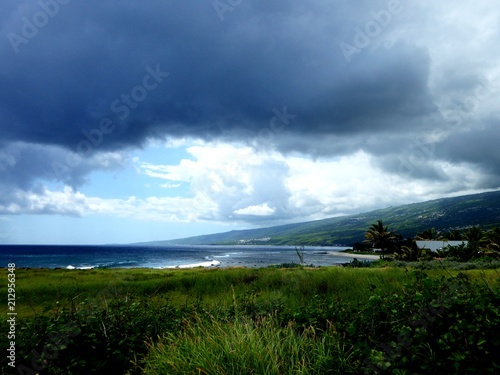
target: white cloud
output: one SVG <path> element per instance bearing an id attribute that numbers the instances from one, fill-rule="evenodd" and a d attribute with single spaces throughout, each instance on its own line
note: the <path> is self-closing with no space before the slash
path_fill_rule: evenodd
<path id="1" fill-rule="evenodd" d="M 472 165 L 447 163 L 436 161 L 434 166 L 447 178 L 443 181 L 417 180 L 386 172 L 378 167 L 374 157 L 362 151 L 347 156 L 314 160 L 299 156 L 287 156 L 271 151 L 257 151 L 251 148 L 219 143 L 208 143 L 186 148 L 191 159 L 183 159 L 174 165 L 157 165 L 135 158 L 136 169 L 142 173 L 141 178 L 150 183 L 151 179 L 166 181 L 160 185 L 165 188 L 163 196 L 146 195 L 147 189 L 125 199 L 107 198 L 90 196 L 66 186 L 60 192 L 45 188 L 34 191 L 15 191 L 9 204 L 0 205 L 0 214 L 53 214 L 79 216 L 94 215 L 108 215 L 154 221 L 175 222 L 234 222 L 269 225 L 317 219 L 370 210 L 391 205 L 415 202 L 465 192 L 477 192 L 481 175 Z M 187 182 L 189 189 L 187 196 L 176 196 L 176 187 Z"/>
<path id="2" fill-rule="evenodd" d="M 275 208 L 272 208 L 266 203 L 263 204 L 250 206 L 240 209 L 234 211 L 234 214 L 239 215 L 243 215 L 264 216 L 268 216 L 272 215 L 275 211 Z"/>
<path id="3" fill-rule="evenodd" d="M 249 147 L 239 147 L 226 144 L 205 144 L 187 148 L 187 152 L 191 155 L 192 159 L 183 159 L 176 165 L 155 165 L 144 162 L 139 165 L 146 176 L 167 180 L 169 184 L 177 184 L 181 182 L 189 182 L 191 195 L 195 198 L 212 202 L 218 206 L 217 216 L 213 219 L 224 220 L 229 219 L 235 211 L 244 209 L 250 206 L 258 206 L 267 201 L 285 200 L 282 205 L 286 203 L 287 194 L 283 179 L 278 177 L 287 173 L 285 164 L 275 155 L 258 153 Z M 271 169 L 274 173 L 266 175 Z"/>
<path id="4" fill-rule="evenodd" d="M 51 191 L 45 188 L 40 191 L 23 191 L 17 188 L 11 195 L 11 202 L 7 204 L 0 204 L 0 213 L 12 215 L 25 214 L 57 214 L 73 216 L 82 216 L 86 211 L 86 197 L 82 194 L 74 191 L 66 185 L 62 191 Z"/>
<path id="5" fill-rule="evenodd" d="M 159 185 L 163 188 L 168 189 L 172 189 L 177 188 L 181 186 L 181 184 L 164 183 L 164 184 Z"/>
<path id="6" fill-rule="evenodd" d="M 361 151 L 348 156 L 314 160 L 299 156 L 287 156 L 271 151 L 257 151 L 251 148 L 225 144 L 210 143 L 186 149 L 193 158 L 181 160 L 177 165 L 153 165 L 143 162 L 140 166 L 147 176 L 168 180 L 170 184 L 189 182 L 192 196 L 197 197 L 200 201 L 211 202 L 213 220 L 225 221 L 238 219 L 266 224 L 322 218 L 374 209 L 391 205 L 409 203 L 455 194 L 459 191 L 477 192 L 480 174 L 472 165 L 435 161 L 433 165 L 444 177 L 444 181 L 437 181 L 410 179 L 406 176 L 388 173 L 378 167 L 374 156 Z"/>

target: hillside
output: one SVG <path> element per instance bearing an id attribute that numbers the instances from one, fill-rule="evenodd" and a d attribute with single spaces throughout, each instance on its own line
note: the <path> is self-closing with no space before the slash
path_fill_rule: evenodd
<path id="1" fill-rule="evenodd" d="M 240 230 L 168 241 L 159 241 L 143 243 L 149 245 L 182 244 L 190 245 L 197 244 L 243 244 L 294 245 L 315 245 L 319 246 L 340 245 L 351 245 L 364 239 L 364 233 L 371 223 L 378 219 L 382 219 L 389 228 L 406 237 L 413 236 L 418 232 L 434 227 L 439 230 L 444 231 L 478 225 L 484 228 L 500 226 L 500 191 L 440 199 L 395 207 L 391 207 L 366 213 L 334 218 L 265 228 L 246 230 Z"/>

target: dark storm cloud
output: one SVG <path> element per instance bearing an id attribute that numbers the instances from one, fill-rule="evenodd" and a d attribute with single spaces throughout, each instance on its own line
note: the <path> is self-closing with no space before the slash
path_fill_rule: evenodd
<path id="1" fill-rule="evenodd" d="M 60 147 L 54 147 L 16 142 L 3 147 L 0 151 L 0 172 L 4 178 L 3 182 L 7 182 L 22 189 L 27 190 L 31 187 L 32 177 L 34 175 L 46 180 L 50 180 L 54 179 L 54 171 L 52 167 L 52 163 L 65 160 L 67 151 Z M 94 170 L 111 170 L 122 167 L 129 161 L 127 155 L 116 152 L 114 153 L 104 153 L 96 154 L 87 159 L 83 159 L 76 165 L 72 168 L 68 168 L 65 178 L 68 184 L 75 187 L 85 182 L 84 177 L 86 174 Z M 71 154 L 74 158 L 78 155 Z"/>
<path id="2" fill-rule="evenodd" d="M 463 162 L 477 165 L 480 170 L 487 175 L 496 176 L 493 180 L 489 179 L 493 185 L 488 187 L 497 187 L 500 183 L 500 159 L 499 138 L 500 122 L 490 125 L 482 129 L 475 129 L 464 134 L 455 134 L 444 142 L 437 145 L 436 156 L 452 163 L 458 163 Z"/>
<path id="3" fill-rule="evenodd" d="M 434 93 L 429 90 L 433 60 L 426 45 L 434 38 L 445 38 L 445 33 L 427 35 L 417 27 L 437 22 L 439 13 L 411 12 L 408 3 L 396 1 L 337 1 L 261 0 L 234 2 L 205 0 L 196 2 L 151 0 L 146 3 L 128 1 L 92 0 L 81 2 L 65 0 L 15 1 L 9 0 L 2 4 L 0 51 L 0 170 L 3 182 L 29 190 L 35 178 L 56 179 L 77 187 L 93 168 L 101 168 L 95 161 L 98 153 L 142 146 L 148 138 L 177 137 L 247 141 L 266 147 L 259 137 L 265 129 L 272 132 L 272 144 L 285 153 L 296 151 L 313 156 L 345 155 L 361 149 L 378 158 L 374 163 L 386 171 L 401 173 L 401 158 L 408 161 L 415 147 L 412 141 L 419 133 L 448 125 L 434 102 L 441 97 L 451 103 L 476 87 L 480 74 L 461 62 L 434 76 Z M 411 174 L 411 178 L 440 180 L 446 178 L 441 169 L 432 163 L 433 158 L 483 163 L 486 171 L 497 172 L 491 158 L 478 156 L 477 146 L 462 139 L 463 134 L 451 139 L 448 145 L 464 143 L 465 153 L 458 153 L 454 147 L 443 145 L 438 152 L 427 156 Z M 277 111 L 283 111 L 296 116 L 277 132 L 270 124 Z M 19 149 L 19 143 L 40 146 L 31 150 Z M 491 147 L 483 150 L 494 154 L 495 148 Z M 213 7 L 222 3 L 228 7 Z"/>
<path id="4" fill-rule="evenodd" d="M 99 148 L 117 148 L 127 144 L 140 145 L 149 136 L 167 135 L 211 138 L 223 135 L 227 137 L 256 133 L 268 123 L 272 108 L 286 105 L 300 117 L 288 131 L 300 133 L 351 133 L 394 125 L 390 118 L 397 116 L 419 116 L 433 109 L 427 90 L 428 61 L 425 50 L 401 43 L 374 51 L 363 51 L 348 63 L 339 47 L 341 41 L 352 43 L 354 26 L 367 20 L 371 10 L 386 8 L 387 1 L 354 7 L 348 5 L 332 6 L 322 1 L 309 6 L 297 1 L 277 2 L 244 2 L 220 19 L 210 1 L 189 4 L 185 2 L 150 2 L 146 4 L 108 1 L 60 4 L 58 12 L 25 44 L 14 38 L 12 33 L 24 38 L 22 30 L 41 8 L 36 4 L 11 8 L 11 16 L 2 31 L 11 37 L 3 38 L 0 83 L 5 89 L 0 95 L 0 127 L 4 139 L 60 145 L 72 149 L 85 138 L 81 131 L 98 128 L 101 118 L 110 118 L 116 127 Z M 149 73 L 148 68 L 171 74 L 152 90 L 135 90 Z M 132 96 L 128 101 L 122 95 Z"/>

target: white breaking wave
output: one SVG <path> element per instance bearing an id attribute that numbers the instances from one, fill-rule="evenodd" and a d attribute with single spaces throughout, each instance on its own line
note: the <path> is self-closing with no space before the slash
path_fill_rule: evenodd
<path id="1" fill-rule="evenodd" d="M 173 266 L 159 267 L 163 269 L 165 268 L 168 269 L 183 268 L 187 268 L 206 267 L 213 267 L 218 266 L 220 265 L 220 261 L 214 260 L 210 260 L 212 261 L 208 261 L 199 263 L 188 264 Z"/>
<path id="2" fill-rule="evenodd" d="M 71 270 L 77 269 L 80 270 L 90 270 L 96 268 L 93 266 L 89 266 L 77 267 L 71 266 L 73 265 L 68 265 L 66 268 L 66 269 Z"/>

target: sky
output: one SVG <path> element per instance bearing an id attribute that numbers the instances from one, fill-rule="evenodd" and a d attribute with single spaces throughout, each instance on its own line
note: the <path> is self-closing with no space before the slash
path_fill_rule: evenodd
<path id="1" fill-rule="evenodd" d="M 472 1 L 360 0 L 203 0 L 193 1 L 151 0 L 146 2 L 106 0 L 3 0 L 0 16 L 0 244 L 102 244 L 165 240 L 211 233 L 292 223 L 364 212 L 385 207 L 500 189 L 500 47 L 500 7 L 495 0 Z"/>

